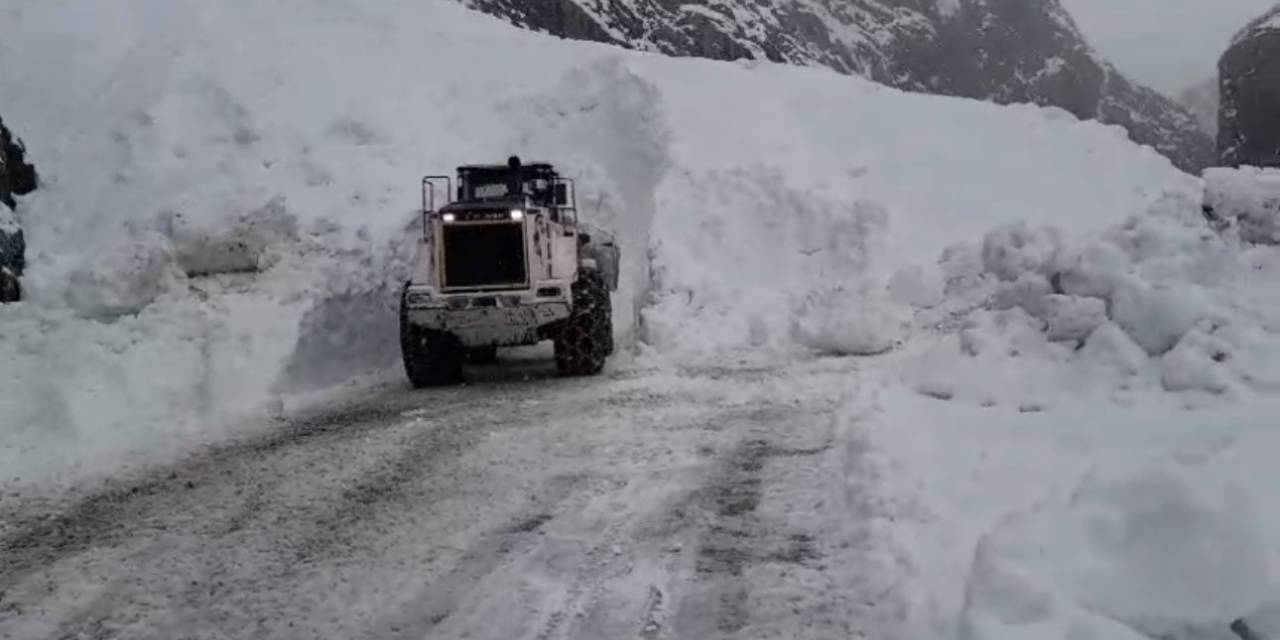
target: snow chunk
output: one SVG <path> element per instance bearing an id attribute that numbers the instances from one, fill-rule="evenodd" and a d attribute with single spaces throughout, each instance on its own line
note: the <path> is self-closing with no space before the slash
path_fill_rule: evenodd
<path id="1" fill-rule="evenodd" d="M 1072 245 L 1064 250 L 1055 261 L 1053 269 L 1055 286 L 1065 294 L 1105 298 L 1111 295 L 1130 267 L 1130 260 L 1120 248 L 1111 243 L 1087 242 L 1082 245 Z"/>
<path id="2" fill-rule="evenodd" d="M 1045 301 L 1052 292 L 1052 287 L 1048 279 L 1039 273 L 1029 272 L 1021 272 L 1013 282 L 1004 282 L 999 285 L 992 299 L 992 308 L 998 310 L 1005 310 L 1015 308 L 1021 308 L 1037 318 L 1043 318 L 1045 314 Z"/>
<path id="3" fill-rule="evenodd" d="M 1105 301 L 1099 299 L 1055 294 L 1045 297 L 1041 318 L 1047 323 L 1046 334 L 1047 338 L 1052 341 L 1066 340 L 1071 341 L 1083 339 L 1107 320 Z"/>
<path id="4" fill-rule="evenodd" d="M 1062 248 L 1061 232 L 1052 227 L 1033 228 L 1025 221 L 1019 221 L 999 228 L 987 234 L 983 241 L 982 256 L 984 268 L 1003 280 L 1016 280 L 1025 272 L 1042 270 Z"/>
<path id="5" fill-rule="evenodd" d="M 1118 288 L 1112 299 L 1112 319 L 1121 327 L 1150 355 L 1161 355 L 1171 350 L 1201 316 L 1201 304 L 1194 292 L 1157 289 L 1143 282 L 1130 280 Z"/>
<path id="6" fill-rule="evenodd" d="M 1140 373 L 1149 360 L 1146 351 L 1132 340 L 1125 331 L 1112 322 L 1105 322 L 1089 334 L 1080 352 L 1080 357 L 1087 362 L 1109 368 L 1131 376 Z"/>
<path id="7" fill-rule="evenodd" d="M 1215 347 L 1213 338 L 1198 331 L 1192 331 L 1171 350 L 1161 358 L 1161 381 L 1164 388 L 1172 392 L 1196 390 L 1222 394 L 1230 388 L 1221 363 L 1229 357 L 1229 351 Z"/>

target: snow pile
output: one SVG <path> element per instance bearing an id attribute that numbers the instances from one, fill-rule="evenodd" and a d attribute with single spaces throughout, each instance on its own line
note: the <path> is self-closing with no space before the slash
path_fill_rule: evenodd
<path id="1" fill-rule="evenodd" d="M 1235 230 L 1241 240 L 1245 242 L 1270 245 L 1280 244 L 1280 170 L 1245 167 L 1240 169 L 1212 168 L 1205 172 L 1206 185 L 1205 202 L 1206 212 L 1219 224 Z"/>
<path id="2" fill-rule="evenodd" d="M 660 185 L 651 238 L 653 304 L 642 314 L 645 337 L 659 352 L 685 361 L 721 352 L 750 356 L 804 350 L 844 354 L 878 353 L 897 345 L 909 334 L 911 313 L 939 302 L 942 277 L 936 259 L 948 246 L 1026 217 L 1054 222 L 1070 233 L 1105 227 L 1147 206 L 1164 191 L 1195 190 L 1196 183 L 1151 150 L 1131 145 L 1121 129 L 1080 122 L 1058 110 L 905 94 L 863 82 L 839 80 L 822 71 L 749 64 L 731 66 L 692 60 L 679 65 L 646 66 L 641 74 L 663 90 L 672 170 Z M 724 109 L 724 96 L 750 96 Z"/>
<path id="3" fill-rule="evenodd" d="M 1069 235 L 1053 227 L 1016 223 L 988 233 L 980 246 L 953 247 L 939 263 L 948 279 L 948 300 L 939 314 L 923 315 L 920 322 L 944 329 L 938 338 L 919 348 L 906 376 L 920 392 L 939 398 L 955 398 L 988 406 L 1002 404 L 1042 410 L 1054 395 L 1070 402 L 1064 388 L 1110 398 L 1139 388 L 1212 395 L 1277 389 L 1274 356 L 1280 355 L 1280 342 L 1274 333 L 1276 299 L 1267 291 L 1265 273 L 1274 273 L 1274 256 L 1217 233 L 1204 216 L 1195 189 L 1182 188 L 1161 195 L 1148 208 L 1101 232 Z M 1004 379 L 1008 384 L 990 385 L 992 379 Z"/>

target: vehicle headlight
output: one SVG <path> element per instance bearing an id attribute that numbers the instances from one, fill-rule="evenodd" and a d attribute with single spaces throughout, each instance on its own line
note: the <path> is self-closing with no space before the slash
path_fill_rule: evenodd
<path id="1" fill-rule="evenodd" d="M 441 216 L 444 223 L 451 223 L 456 221 L 456 215 L 452 213 L 446 213 Z"/>
<path id="2" fill-rule="evenodd" d="M 524 219 L 525 213 L 522 209 L 514 209 L 510 211 L 510 216 L 511 220 L 516 221 L 520 221 Z"/>

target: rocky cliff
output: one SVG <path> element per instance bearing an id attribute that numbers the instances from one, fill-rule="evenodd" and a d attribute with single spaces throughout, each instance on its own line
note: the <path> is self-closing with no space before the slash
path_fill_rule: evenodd
<path id="1" fill-rule="evenodd" d="M 1275 117 L 1280 111 L 1280 4 L 1244 27 L 1234 38 L 1219 62 L 1219 85 L 1221 101 L 1219 114 L 1218 150 L 1222 164 L 1230 166 L 1248 165 L 1280 168 L 1280 121 Z"/>
<path id="2" fill-rule="evenodd" d="M 1198 126 L 1193 116 L 1169 98 L 1127 80 L 1092 50 L 1059 0 L 537 0 L 459 0 L 471 7 L 506 19 L 517 25 L 575 39 L 592 40 L 671 55 L 734 59 L 760 59 L 804 65 L 821 65 L 907 90 L 970 97 L 1003 103 L 1028 102 L 1062 107 L 1077 116 L 1125 126 L 1134 140 L 1154 147 L 1184 169 L 1196 172 L 1214 159 L 1213 141 Z"/>

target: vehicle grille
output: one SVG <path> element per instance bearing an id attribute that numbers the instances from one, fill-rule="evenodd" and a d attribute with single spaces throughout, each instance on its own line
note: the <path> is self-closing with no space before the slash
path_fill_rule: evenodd
<path id="1" fill-rule="evenodd" d="M 527 284 L 526 261 L 523 224 L 518 222 L 505 222 L 490 224 L 456 224 L 443 226 L 444 268 L 444 287 L 448 289 L 468 289 L 522 287 Z"/>

